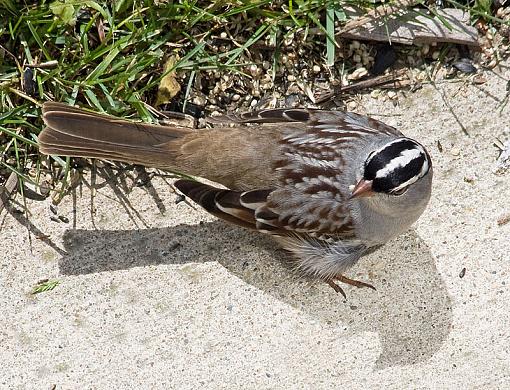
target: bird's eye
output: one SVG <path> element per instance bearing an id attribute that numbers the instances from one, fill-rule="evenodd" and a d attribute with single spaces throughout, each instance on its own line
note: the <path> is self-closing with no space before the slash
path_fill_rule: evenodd
<path id="1" fill-rule="evenodd" d="M 407 193 L 408 187 L 406 187 L 395 191 L 393 191 L 390 193 L 393 195 L 398 196 L 403 195 L 406 191 Z"/>

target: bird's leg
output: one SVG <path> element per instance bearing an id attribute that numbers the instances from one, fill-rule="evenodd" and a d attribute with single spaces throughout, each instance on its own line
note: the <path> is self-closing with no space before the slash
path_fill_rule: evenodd
<path id="1" fill-rule="evenodd" d="M 340 275 L 336 275 L 331 279 L 326 282 L 338 293 L 341 293 L 346 299 L 346 295 L 342 288 L 335 283 L 335 281 L 339 281 L 359 288 L 363 287 L 367 287 L 376 290 L 374 286 L 370 284 L 364 282 L 351 279 L 339 274 Z"/>
<path id="2" fill-rule="evenodd" d="M 342 275 L 337 275 L 332 279 L 348 284 L 352 285 L 359 288 L 362 287 L 367 287 L 376 290 L 374 286 L 365 282 L 354 280 L 346 277 Z"/>
<path id="3" fill-rule="evenodd" d="M 336 293 L 340 293 L 345 298 L 343 299 L 347 299 L 346 295 L 342 288 L 334 282 L 334 279 L 330 279 L 326 281 L 330 287 L 331 286 L 334 289 Z"/>

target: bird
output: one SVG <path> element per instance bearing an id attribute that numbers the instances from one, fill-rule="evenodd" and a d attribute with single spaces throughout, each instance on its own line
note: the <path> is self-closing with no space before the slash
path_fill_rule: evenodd
<path id="1" fill-rule="evenodd" d="M 425 147 L 415 140 L 405 136 L 395 128 L 375 119 L 351 112 L 301 108 L 279 108 L 208 118 L 215 126 L 197 130 L 184 127 L 159 125 L 122 119 L 55 102 L 45 102 L 42 109 L 45 126 L 37 140 L 42 154 L 114 160 L 183 173 L 195 179 L 179 179 L 173 184 L 179 191 L 213 215 L 227 222 L 272 236 L 283 249 L 290 253 L 295 269 L 303 275 L 324 281 L 345 297 L 341 283 L 375 289 L 374 285 L 347 277 L 346 272 L 363 256 L 376 250 L 408 229 L 424 213 L 431 196 L 433 171 L 431 158 Z"/>

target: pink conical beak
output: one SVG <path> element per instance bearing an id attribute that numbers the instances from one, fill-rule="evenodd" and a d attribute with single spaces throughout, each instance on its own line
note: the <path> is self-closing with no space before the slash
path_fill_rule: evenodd
<path id="1" fill-rule="evenodd" d="M 361 179 L 356 185 L 354 188 L 350 197 L 350 199 L 355 198 L 372 196 L 374 193 L 372 190 L 372 182 L 371 180 L 367 180 Z"/>

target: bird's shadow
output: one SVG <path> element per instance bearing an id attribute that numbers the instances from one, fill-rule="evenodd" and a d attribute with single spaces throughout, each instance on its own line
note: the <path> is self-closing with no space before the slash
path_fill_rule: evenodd
<path id="1" fill-rule="evenodd" d="M 332 326 L 341 326 L 347 333 L 377 332 L 383 349 L 377 361 L 377 368 L 419 363 L 427 360 L 438 351 L 450 332 L 452 319 L 451 300 L 435 265 L 433 256 L 424 241 L 414 232 L 410 232 L 363 259 L 349 272 L 349 276 L 368 281 L 377 287 L 377 291 L 345 287 L 348 297 L 347 302 L 328 286 L 303 280 L 293 276 L 286 265 L 287 254 L 277 249 L 270 238 L 227 225 L 219 221 L 193 225 L 180 225 L 175 227 L 135 230 L 96 231 L 92 230 L 68 230 L 64 237 L 65 252 L 59 263 L 61 272 L 68 275 L 85 274 L 123 269 L 154 264 L 177 264 L 211 262 L 218 262 L 235 276 L 265 292 Z M 201 242 L 201 246 L 193 245 L 198 238 Z"/>

